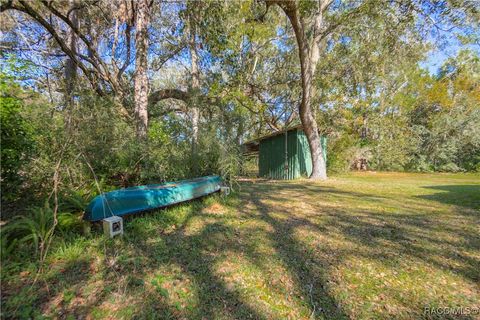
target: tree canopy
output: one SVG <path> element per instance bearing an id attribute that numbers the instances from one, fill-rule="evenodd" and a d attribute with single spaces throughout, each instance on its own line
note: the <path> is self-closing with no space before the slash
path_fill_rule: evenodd
<path id="1" fill-rule="evenodd" d="M 245 141 L 301 123 L 308 138 L 314 165 L 313 178 L 326 178 L 326 172 L 362 168 L 387 170 L 452 171 L 478 170 L 480 157 L 478 3 L 470 1 L 431 1 L 423 0 L 377 1 L 370 0 L 354 1 L 178 1 L 35 1 L 9 0 L 1 2 L 2 36 L 2 160 L 16 165 L 2 166 L 2 179 L 22 181 L 24 190 L 46 182 L 59 156 L 67 174 L 62 177 L 65 188 L 76 188 L 90 183 L 93 173 L 109 184 L 128 185 L 219 172 L 228 177 L 246 173 L 249 161 L 242 157 L 241 146 Z M 447 50 L 454 51 L 433 73 L 430 68 L 432 56 Z M 319 149 L 319 134 L 328 136 L 329 159 L 327 163 Z"/>

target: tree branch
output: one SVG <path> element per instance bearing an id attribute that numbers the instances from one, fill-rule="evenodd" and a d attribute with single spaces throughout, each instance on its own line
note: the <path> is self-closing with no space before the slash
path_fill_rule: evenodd
<path id="1" fill-rule="evenodd" d="M 159 101 L 172 98 L 173 99 L 181 100 L 187 103 L 190 99 L 190 95 L 188 92 L 180 90 L 181 89 L 162 89 L 151 93 L 149 96 L 149 104 L 153 105 L 159 102 Z"/>
<path id="2" fill-rule="evenodd" d="M 67 54 L 83 72 L 93 87 L 99 95 L 104 95 L 100 88 L 96 87 L 91 71 L 79 60 L 76 54 L 72 51 L 55 30 L 54 27 L 36 12 L 29 4 L 22 0 L 19 0 L 19 2 L 22 6 L 15 5 L 11 2 L 6 5 L 2 7 L 2 11 L 10 9 L 16 10 L 24 13 L 30 16 L 47 30 L 52 36 L 59 45 L 63 52 Z"/>
<path id="3" fill-rule="evenodd" d="M 55 8 L 53 7 L 52 3 L 45 0 L 42 0 L 41 3 L 51 12 L 56 16 L 65 22 L 84 43 L 95 59 L 92 64 L 97 70 L 100 77 L 109 82 L 116 91 L 120 91 L 120 86 L 118 82 L 114 78 L 109 75 L 108 69 L 104 62 L 100 57 L 97 51 L 93 46 L 92 42 L 88 40 L 86 36 L 82 33 L 80 31 L 67 16 L 64 15 Z"/>

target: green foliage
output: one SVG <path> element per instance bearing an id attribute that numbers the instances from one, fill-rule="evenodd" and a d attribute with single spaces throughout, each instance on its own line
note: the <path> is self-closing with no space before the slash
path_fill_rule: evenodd
<path id="1" fill-rule="evenodd" d="M 68 236 L 58 240 L 54 245 L 56 245 L 52 248 L 50 257 L 53 261 L 54 259 L 61 260 L 68 262 L 74 262 L 83 259 L 87 258 L 89 256 L 88 247 L 92 245 L 85 237 L 81 236 Z"/>
<path id="2" fill-rule="evenodd" d="M 330 135 L 328 167 L 333 171 L 349 170 L 358 158 L 366 159 L 369 169 L 395 171 L 405 170 L 426 172 L 435 171 L 453 172 L 477 170 L 479 162 L 480 142 L 480 116 L 478 88 L 480 88 L 479 75 L 475 70 L 479 70 L 478 54 L 462 50 L 457 57 L 446 62 L 437 76 L 431 76 L 418 67 L 417 59 L 403 61 L 400 66 L 386 62 L 377 61 L 373 67 L 362 71 L 352 83 L 350 78 L 339 80 L 334 86 L 343 90 L 344 96 L 339 96 L 336 90 L 323 96 L 324 103 L 336 106 L 326 109 L 319 119 L 319 126 Z M 344 52 L 340 55 L 349 60 L 355 58 L 357 54 Z M 322 86 L 333 85 L 321 82 Z"/>
<path id="3" fill-rule="evenodd" d="M 25 94 L 19 87 L 15 85 L 11 78 L 0 72 L 0 109 L 1 143 L 1 162 L 2 200 L 10 201 L 15 199 L 19 187 L 23 180 L 20 170 L 29 160 L 34 148 L 33 134 L 31 126 L 22 114 L 22 109 L 24 106 L 23 99 L 20 95 Z"/>
<path id="4" fill-rule="evenodd" d="M 53 211 L 47 203 L 42 207 L 34 207 L 29 210 L 29 214 L 24 216 L 18 216 L 14 218 L 2 228 L 2 254 L 7 255 L 13 250 L 24 246 L 33 247 L 36 254 L 42 253 L 46 244 L 53 235 L 54 215 Z"/>
<path id="5" fill-rule="evenodd" d="M 207 0 L 179 3 L 153 3 L 150 28 L 149 73 L 151 89 L 181 89 L 189 97 L 183 100 L 166 99 L 148 107 L 149 122 L 148 139 L 140 140 L 135 136 L 134 65 L 124 60 L 127 51 L 126 12 L 107 10 L 109 2 L 86 3 L 81 9 L 79 25 L 87 40 L 100 43 L 98 54 L 104 63 L 94 64 L 96 57 L 87 55 L 82 45 L 77 48 L 86 70 L 78 70 L 74 92 L 65 92 L 65 58 L 54 40 L 38 27 L 39 39 L 29 39 L 23 32 L 32 28 L 32 17 L 21 15 L 6 21 L 12 55 L 1 55 L 0 89 L 2 220 L 6 222 L 1 231 L 2 266 L 15 281 L 14 290 L 28 282 L 18 276 L 22 269 L 37 270 L 39 254 L 52 239 L 52 245 L 46 261 L 53 267 L 44 280 L 58 279 L 52 294 L 63 299 L 62 305 L 73 304 L 76 287 L 61 287 L 69 282 L 68 269 L 72 266 L 75 276 L 92 274 L 92 282 L 107 283 L 101 294 L 117 293 L 111 279 L 113 273 L 127 274 L 125 287 L 144 292 L 145 286 L 152 287 L 155 299 L 177 299 L 167 275 L 144 279 L 144 275 L 163 263 L 172 262 L 200 283 L 211 281 L 211 277 L 201 278 L 202 271 L 214 270 L 211 263 L 198 270 L 203 258 L 214 259 L 226 247 L 206 256 L 217 229 L 221 245 L 229 243 L 230 225 L 221 225 L 226 217 L 219 198 L 214 197 L 139 216 L 125 224 L 126 234 L 120 239 L 81 236 L 82 214 L 89 201 L 99 193 L 129 186 L 175 180 L 218 173 L 233 188 L 237 176 L 253 170 L 255 160 L 242 158 L 240 142 L 284 128 L 288 118 L 298 110 L 302 94 L 297 45 L 291 25 L 279 5 L 271 5 L 266 12 L 265 2 L 252 0 L 239 2 Z M 480 171 L 480 65 L 478 52 L 463 51 L 447 61 L 434 77 L 418 67 L 432 45 L 425 43 L 421 20 L 404 3 L 373 1 L 333 1 L 323 16 L 325 25 L 319 29 L 332 31 L 322 36 L 321 56 L 314 79 L 313 107 L 322 133 L 328 136 L 328 167 L 330 172 L 346 172 L 363 160 L 374 170 L 449 171 Z M 20 289 L 7 298 L 5 318 L 33 318 L 42 316 L 32 307 L 42 293 Z M 195 45 L 198 52 L 200 88 L 192 89 L 192 72 L 188 72 L 189 58 L 186 48 L 188 17 L 194 17 Z M 301 0 L 296 2 L 309 40 L 316 35 L 309 31 L 318 10 L 318 1 Z M 51 193 L 54 173 L 58 184 L 58 223 L 55 229 Z M 193 106 L 201 112 L 198 140 L 194 146 L 191 112 Z M 445 18 L 450 7 L 455 11 L 460 5 L 442 3 L 434 17 Z M 197 213 L 207 208 L 208 225 L 199 230 Z M 112 317 L 99 305 L 93 309 L 92 315 Z M 115 315 L 127 317 L 137 311 L 127 307 Z M 478 37 L 461 35 L 462 43 L 476 43 Z M 452 193 L 455 204 L 468 203 L 467 199 L 458 202 L 458 193 Z M 55 25 L 62 21 L 54 14 L 48 18 Z M 92 34 L 84 25 L 89 19 L 94 25 Z M 126 68 L 122 75 L 116 74 L 124 61 Z M 461 192 L 471 199 L 475 189 Z M 187 226 L 188 233 L 178 232 L 179 226 Z M 100 268 L 101 272 L 86 271 L 92 266 Z M 52 4 L 62 12 L 68 10 L 59 4 Z M 460 8 L 466 15 L 474 8 Z M 143 271 L 147 259 L 153 264 Z M 90 19 L 100 13 L 103 19 Z M 365 201 L 370 197 L 351 197 Z M 111 43 L 113 33 L 119 40 Z M 48 12 L 46 6 L 38 14 Z M 182 305 L 173 305 L 179 312 Z M 346 199 L 334 199 L 337 204 Z M 449 198 L 442 192 L 438 197 Z"/>
<path id="6" fill-rule="evenodd" d="M 480 83 L 479 75 L 476 71 L 480 66 L 478 55 L 468 51 L 461 51 L 457 57 L 446 62 L 437 78 L 420 80 L 431 84 L 425 89 L 419 86 L 411 89 L 417 96 L 416 101 L 409 101 L 407 105 L 410 111 L 406 115 L 413 131 L 413 135 L 416 140 L 414 146 L 409 154 L 411 158 L 409 167 L 419 170 L 430 169 L 428 170 L 458 172 L 456 171 L 474 170 L 478 167 L 480 148 L 480 110 L 478 106 L 480 99 L 479 93 Z M 448 74 L 445 70 L 449 70 Z"/>
<path id="7" fill-rule="evenodd" d="M 54 224 L 54 212 L 47 201 L 43 207 L 33 207 L 29 209 L 27 215 L 17 216 L 11 219 L 6 225 L 2 227 L 1 233 L 2 247 L 2 257 L 8 257 L 15 249 L 26 249 L 27 252 L 31 250 L 37 255 L 42 254 L 46 247 L 46 245 L 55 234 L 56 230 L 63 233 L 80 232 L 82 227 L 81 215 L 67 212 L 59 212 L 57 215 L 57 224 L 55 229 L 53 228 Z"/>
<path id="8" fill-rule="evenodd" d="M 88 204 L 93 197 L 88 195 L 88 190 L 82 190 L 78 191 L 69 189 L 67 189 L 60 195 L 59 200 L 59 210 L 62 212 L 82 212 Z"/>
<path id="9" fill-rule="evenodd" d="M 141 141 L 135 137 L 133 91 L 134 76 L 129 66 L 119 80 L 121 89 L 111 87 L 98 78 L 103 95 L 98 94 L 81 71 L 78 76 L 72 105 L 67 107 L 64 100 L 63 57 L 43 62 L 53 70 L 39 72 L 36 66 L 21 59 L 22 54 L 2 56 L 0 77 L 2 188 L 2 204 L 18 199 L 16 206 L 9 206 L 4 210 L 7 223 L 2 234 L 4 253 L 20 248 L 26 253 L 35 252 L 51 235 L 47 231 L 52 224 L 52 203 L 42 208 L 52 189 L 52 178 L 58 165 L 58 236 L 68 238 L 80 233 L 82 212 L 89 201 L 99 193 L 134 185 L 161 182 L 219 173 L 232 187 L 237 176 L 251 170 L 253 161 L 243 159 L 240 142 L 283 128 L 287 119 L 297 111 L 301 98 L 300 68 L 293 29 L 279 7 L 271 5 L 266 15 L 264 2 L 192 1 L 183 6 L 165 4 L 159 20 L 152 23 L 152 47 L 151 64 L 163 70 L 152 73 L 152 90 L 163 88 L 181 88 L 191 95 L 191 75 L 178 70 L 174 57 L 188 32 L 185 21 L 192 13 L 197 23 L 196 37 L 201 79 L 200 87 L 188 101 L 163 100 L 149 107 L 148 139 Z M 359 160 L 368 162 L 370 170 L 445 171 L 480 171 L 479 57 L 477 52 L 463 51 L 446 62 L 437 75 L 430 75 L 418 66 L 430 47 L 418 33 L 414 15 L 399 15 L 400 9 L 389 2 L 333 2 L 323 18 L 337 28 L 327 36 L 315 77 L 314 107 L 320 130 L 328 136 L 328 167 L 331 172 L 348 172 Z M 298 1 L 299 13 L 309 25 L 318 7 L 317 1 Z M 192 105 L 200 110 L 199 139 L 194 146 L 190 113 Z M 132 224 L 136 232 L 153 225 L 152 221 L 139 219 Z M 159 218 L 165 226 L 178 220 L 168 215 Z M 98 29 L 112 35 L 107 22 Z M 179 81 L 156 79 L 159 74 L 167 78 L 178 77 Z M 34 211 L 24 215 L 25 209 L 34 206 Z M 117 55 L 124 49 L 120 39 Z M 398 17 L 397 23 L 391 24 L 391 17 Z"/>
<path id="10" fill-rule="evenodd" d="M 234 144 L 224 145 L 220 146 L 221 150 L 221 155 L 219 159 L 219 171 L 222 178 L 232 189 L 235 185 L 236 177 L 240 175 L 242 170 L 244 160 L 241 156 L 240 148 Z"/>
<path id="11" fill-rule="evenodd" d="M 338 137 L 330 137 L 328 141 L 327 148 L 327 166 L 330 172 L 339 173 L 346 172 L 350 170 L 352 163 L 353 156 L 352 151 L 355 145 L 354 138 L 349 135 L 345 134 Z"/>
<path id="12" fill-rule="evenodd" d="M 2 317 L 8 318 L 27 319 L 44 319 L 41 313 L 41 311 L 34 307 L 38 300 L 38 293 L 34 291 L 28 286 L 27 287 L 23 287 L 15 294 L 9 297 L 2 306 Z"/>
<path id="13" fill-rule="evenodd" d="M 157 275 L 151 282 L 151 283 L 155 288 L 159 295 L 165 298 L 168 298 L 169 295 L 168 290 L 162 287 L 163 283 L 167 280 L 163 275 Z"/>
<path id="14" fill-rule="evenodd" d="M 373 168 L 380 170 L 402 171 L 409 161 L 411 152 L 415 149 L 415 143 L 416 141 L 411 129 L 399 120 L 388 117 L 381 119 L 375 119 L 372 124 L 372 134 L 376 136 L 375 141 L 371 143 L 373 152 L 371 161 L 370 162 Z"/>

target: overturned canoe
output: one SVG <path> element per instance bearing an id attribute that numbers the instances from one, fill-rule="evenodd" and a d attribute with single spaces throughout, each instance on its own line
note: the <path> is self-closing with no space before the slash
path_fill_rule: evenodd
<path id="1" fill-rule="evenodd" d="M 84 220 L 95 221 L 101 220 L 113 216 L 120 216 L 163 207 L 204 196 L 220 190 L 221 186 L 221 178 L 218 176 L 207 176 L 188 180 L 160 184 L 132 187 L 105 193 L 94 198 L 86 208 L 84 216 Z"/>

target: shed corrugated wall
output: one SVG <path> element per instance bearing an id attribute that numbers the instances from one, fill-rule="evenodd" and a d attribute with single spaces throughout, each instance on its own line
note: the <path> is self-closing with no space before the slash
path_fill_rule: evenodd
<path id="1" fill-rule="evenodd" d="M 297 154 L 299 166 L 299 176 L 309 177 L 312 172 L 312 163 L 311 154 L 307 138 L 305 134 L 302 130 L 298 130 L 297 133 L 298 137 L 297 138 Z"/>
<path id="2" fill-rule="evenodd" d="M 259 176 L 266 177 L 272 179 L 293 179 L 296 177 L 297 157 L 296 143 L 297 139 L 297 131 L 289 131 L 287 134 L 288 168 L 285 167 L 286 160 L 285 153 L 285 134 L 283 134 L 265 139 L 260 141 L 259 150 Z"/>
<path id="3" fill-rule="evenodd" d="M 303 176 L 308 177 L 312 171 L 312 164 L 308 142 L 304 132 L 301 129 L 288 131 L 287 135 L 288 167 L 285 166 L 286 161 L 285 152 L 285 134 L 281 134 L 276 136 L 270 137 L 260 141 L 259 150 L 259 175 L 266 178 L 283 180 L 284 179 L 295 179 Z M 326 158 L 326 138 L 321 136 L 322 150 Z"/>

